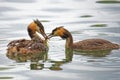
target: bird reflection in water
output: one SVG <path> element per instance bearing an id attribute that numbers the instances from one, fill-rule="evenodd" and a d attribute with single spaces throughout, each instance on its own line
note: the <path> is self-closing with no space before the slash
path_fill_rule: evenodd
<path id="1" fill-rule="evenodd" d="M 79 55 L 87 56 L 98 57 L 107 57 L 105 56 L 111 54 L 111 51 L 113 51 L 109 49 L 107 50 L 102 50 L 90 51 L 74 51 L 74 54 Z"/>
<path id="2" fill-rule="evenodd" d="M 13 55 L 15 54 L 7 55 L 6 55 L 9 59 L 14 60 L 17 62 L 25 62 L 30 61 L 31 62 L 30 65 L 31 70 L 34 69 L 34 70 L 41 69 L 45 66 L 44 65 L 43 62 L 47 61 L 48 57 L 48 53 L 46 52 L 42 52 L 44 53 L 38 53 L 24 54 L 19 54 Z"/>
<path id="3" fill-rule="evenodd" d="M 54 63 L 49 69 L 52 70 L 62 70 L 61 66 L 64 64 L 69 63 L 72 61 L 73 57 L 73 50 L 71 49 L 65 49 L 65 59 L 64 59 L 61 61 L 56 61 L 52 60 L 49 62 Z"/>
<path id="4" fill-rule="evenodd" d="M 51 64 L 53 65 L 48 69 L 53 70 L 58 70 L 56 71 L 61 70 L 62 70 L 61 66 L 64 64 L 72 62 L 73 58 L 73 55 L 79 55 L 88 56 L 92 57 L 90 56 L 95 57 L 104 57 L 110 54 L 112 50 L 106 50 L 92 51 L 76 51 L 78 52 L 74 51 L 72 50 L 74 49 L 67 49 L 66 47 L 65 52 L 65 59 L 64 59 L 61 61 L 57 61 L 51 60 L 50 62 L 55 64 Z"/>
<path id="5" fill-rule="evenodd" d="M 46 60 L 51 63 L 52 63 L 52 65 L 48 67 L 45 67 L 44 64 L 39 64 L 33 63 L 30 65 L 31 69 L 48 69 L 57 71 L 62 70 L 63 70 L 61 67 L 62 65 L 68 63 L 72 61 L 73 55 L 73 50 L 70 50 L 66 49 L 65 52 L 65 59 L 61 60 L 62 61 L 57 61 L 50 59 L 48 59 L 48 55 L 44 56 L 43 60 L 44 59 L 45 62 Z"/>
<path id="6" fill-rule="evenodd" d="M 52 60 L 53 59 L 48 59 L 48 52 L 45 52 L 41 54 L 42 53 L 38 54 L 40 53 L 35 53 L 31 54 L 33 53 L 29 54 L 20 54 L 12 55 L 14 54 L 8 55 L 7 56 L 8 58 L 16 61 L 17 62 L 25 62 L 30 61 L 30 69 L 33 70 L 38 70 L 47 69 L 56 71 L 63 70 L 61 66 L 64 64 L 69 63 L 72 61 L 73 57 L 73 52 L 75 56 L 76 55 L 81 55 L 86 56 L 101 57 L 105 57 L 105 56 L 110 54 L 111 52 L 111 50 L 100 51 L 88 52 L 82 51 L 84 52 L 76 52 L 71 49 L 65 49 L 65 59 L 64 59 L 60 61 Z M 51 65 L 47 67 L 45 65 L 46 63 L 44 62 L 48 62 L 52 64 Z"/>
<path id="7" fill-rule="evenodd" d="M 6 55 L 9 59 L 14 60 L 17 62 L 25 62 L 30 61 L 30 69 L 33 70 L 40 70 L 44 69 L 57 70 L 55 71 L 60 70 L 62 70 L 61 66 L 66 63 L 68 63 L 72 61 L 73 55 L 73 51 L 69 50 L 71 51 L 66 51 L 65 54 L 65 59 L 61 60 L 62 61 L 57 61 L 50 59 L 48 59 L 48 52 L 40 53 L 41 54 L 37 53 L 25 54 L 19 54 L 13 55 L 15 54 L 7 55 Z M 51 63 L 52 64 L 48 67 L 45 67 L 44 65 L 47 60 L 50 64 Z"/>

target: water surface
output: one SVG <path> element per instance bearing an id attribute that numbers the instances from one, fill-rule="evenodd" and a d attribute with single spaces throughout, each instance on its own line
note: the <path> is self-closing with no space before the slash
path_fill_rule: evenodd
<path id="1" fill-rule="evenodd" d="M 15 61 L 14 59 L 10 59 L 6 56 L 6 52 L 7 44 L 12 40 L 19 39 L 23 38 L 30 39 L 28 35 L 26 30 L 28 25 L 32 20 L 38 18 L 36 19 L 42 20 L 41 21 L 45 28 L 46 33 L 49 34 L 54 28 L 59 26 L 63 26 L 71 32 L 75 41 L 91 38 L 100 38 L 108 40 L 112 42 L 119 43 L 120 45 L 120 17 L 119 19 L 120 13 L 120 4 L 118 3 L 108 3 L 110 4 L 104 3 L 98 3 L 96 2 L 101 0 L 0 0 L 0 55 L 0 79 L 3 80 L 3 79 L 10 80 L 36 80 L 40 79 L 45 80 L 88 80 L 86 79 L 93 80 L 119 80 L 120 78 L 120 50 L 116 50 L 97 53 L 103 55 L 90 55 L 79 52 L 74 52 L 72 59 L 70 62 L 66 61 L 64 45 L 65 41 L 58 37 L 57 37 L 50 39 L 49 44 L 49 51 L 47 55 L 48 58 L 47 61 L 43 62 L 40 61 L 36 63 L 29 60 L 26 62 L 22 61 L 24 62 Z"/>

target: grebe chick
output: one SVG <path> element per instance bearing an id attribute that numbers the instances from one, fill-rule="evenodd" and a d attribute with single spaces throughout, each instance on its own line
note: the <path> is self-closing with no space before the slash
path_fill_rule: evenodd
<path id="1" fill-rule="evenodd" d="M 15 40 L 11 41 L 8 45 L 7 51 L 7 55 L 12 55 L 10 54 L 14 55 L 13 54 L 15 55 L 20 54 L 25 54 L 36 53 L 40 53 L 48 51 L 47 42 L 47 35 L 45 33 L 43 25 L 41 24 L 39 20 L 35 20 L 31 23 L 30 23 L 27 29 L 29 35 L 31 39 L 32 40 L 21 39 L 19 40 Z M 39 34 L 43 34 L 42 35 L 45 39 L 44 40 L 39 37 L 40 36 L 36 34 L 36 32 L 41 33 Z"/>
<path id="2" fill-rule="evenodd" d="M 66 41 L 65 48 L 68 49 L 72 49 L 78 51 L 87 51 L 102 50 L 115 49 L 119 49 L 120 47 L 118 44 L 110 43 L 112 42 L 102 39 L 88 39 L 73 43 L 73 39 L 71 33 L 66 29 L 61 26 L 62 27 L 58 27 L 53 30 L 52 31 L 52 32 L 49 36 L 49 38 L 56 36 L 60 36 L 62 39 L 66 39 Z"/>

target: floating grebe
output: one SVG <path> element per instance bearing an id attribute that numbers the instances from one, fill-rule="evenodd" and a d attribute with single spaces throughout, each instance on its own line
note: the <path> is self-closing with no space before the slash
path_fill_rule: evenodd
<path id="1" fill-rule="evenodd" d="M 102 50 L 108 50 L 115 49 L 119 49 L 120 47 L 118 44 L 112 43 L 109 41 L 102 39 L 88 39 L 73 43 L 73 39 L 71 33 L 67 30 L 61 26 L 56 28 L 55 28 L 49 36 L 49 38 L 53 37 L 54 36 L 59 36 L 63 39 L 67 39 L 66 40 L 65 48 L 68 49 L 72 49 L 78 51 L 87 51 Z"/>
<path id="2" fill-rule="evenodd" d="M 38 20 L 34 20 L 33 22 L 29 24 L 27 30 L 29 35 L 31 39 L 31 40 L 22 39 L 18 40 L 14 40 L 12 41 L 8 44 L 7 53 L 6 55 L 8 56 L 13 55 L 15 56 L 21 54 L 27 55 L 32 54 L 43 53 L 48 51 L 47 42 L 47 35 L 45 33 L 44 28 L 40 21 Z M 41 33 L 39 34 L 43 34 L 42 35 L 45 39 L 44 40 L 39 37 L 36 32 Z"/>

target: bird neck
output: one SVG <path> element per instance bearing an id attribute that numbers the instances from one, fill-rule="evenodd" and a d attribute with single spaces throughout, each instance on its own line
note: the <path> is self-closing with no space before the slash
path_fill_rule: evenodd
<path id="1" fill-rule="evenodd" d="M 65 47 L 67 49 L 72 49 L 73 45 L 73 39 L 71 34 L 68 30 L 67 35 L 69 36 L 66 38 L 66 42 Z"/>
<path id="2" fill-rule="evenodd" d="M 68 62 L 72 61 L 73 55 L 73 39 L 71 34 L 68 30 L 67 34 L 68 32 L 67 36 L 68 35 L 66 39 L 65 50 L 66 62 Z"/>
<path id="3" fill-rule="evenodd" d="M 46 39 L 45 38 L 44 43 L 48 48 L 48 39 Z"/>
<path id="4" fill-rule="evenodd" d="M 28 29 L 28 34 L 32 40 L 33 37 L 34 38 L 40 38 L 38 37 L 40 36 L 35 33 L 37 32 L 28 27 L 27 31 Z"/>

